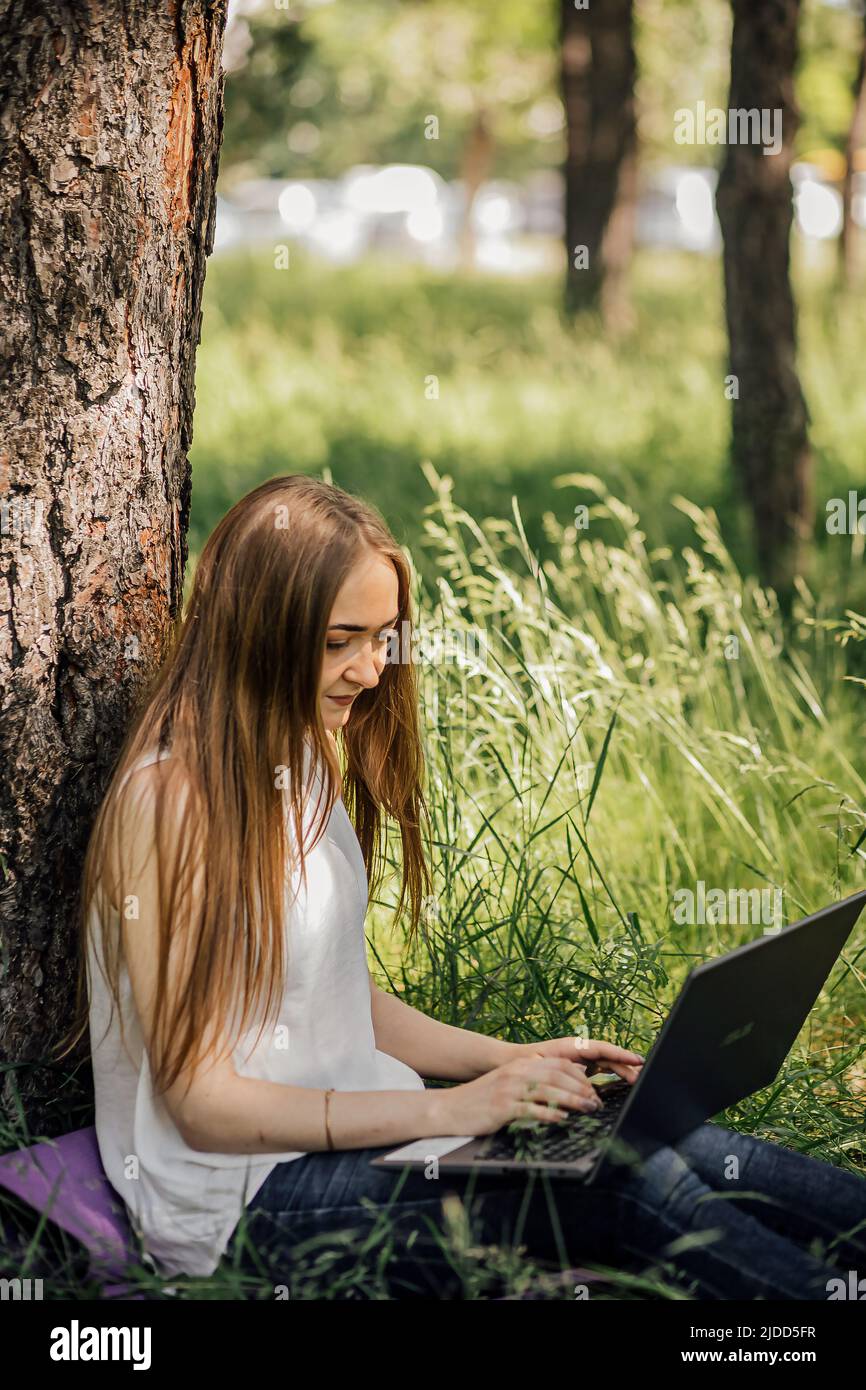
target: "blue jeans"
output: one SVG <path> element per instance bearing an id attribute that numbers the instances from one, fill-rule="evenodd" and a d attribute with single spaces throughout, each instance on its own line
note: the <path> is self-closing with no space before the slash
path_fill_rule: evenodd
<path id="1" fill-rule="evenodd" d="M 328 1280 L 356 1266 L 360 1251 L 378 1269 L 379 1297 L 459 1298 L 463 1287 L 454 1248 L 441 1238 L 449 1231 L 442 1199 L 456 1193 L 469 1220 L 470 1245 L 521 1246 L 537 1263 L 562 1268 L 590 1264 L 644 1271 L 651 1264 L 669 1286 L 698 1299 L 827 1300 L 829 1279 L 847 1278 L 850 1269 L 866 1278 L 866 1179 L 800 1153 L 708 1122 L 681 1140 L 591 1186 L 538 1172 L 425 1176 L 423 1169 L 375 1169 L 368 1161 L 396 1146 L 312 1153 L 277 1165 L 251 1202 L 226 1251 L 242 1271 L 254 1271 L 290 1288 L 298 1259 L 324 1255 Z"/>

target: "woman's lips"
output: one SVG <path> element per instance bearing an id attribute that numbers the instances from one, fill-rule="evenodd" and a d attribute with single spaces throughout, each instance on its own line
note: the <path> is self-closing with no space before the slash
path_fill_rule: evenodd
<path id="1" fill-rule="evenodd" d="M 328 695 L 328 698 L 342 706 L 347 706 L 356 698 L 355 695 L 343 696 L 337 697 Z"/>

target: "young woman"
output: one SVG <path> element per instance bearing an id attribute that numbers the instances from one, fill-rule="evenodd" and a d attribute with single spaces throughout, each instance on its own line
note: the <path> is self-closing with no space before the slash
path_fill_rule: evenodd
<path id="1" fill-rule="evenodd" d="M 464 1199 L 476 1239 L 490 1245 L 517 1241 L 541 1261 L 659 1262 L 701 1298 L 825 1298 L 836 1267 L 866 1268 L 866 1182 L 830 1165 L 710 1124 L 600 1188 L 524 1176 L 429 1179 L 421 1171 L 373 1169 L 370 1158 L 413 1138 L 489 1134 L 519 1117 L 555 1123 L 599 1105 L 590 1074 L 611 1071 L 633 1084 L 643 1058 L 609 1042 L 569 1038 L 513 1043 L 437 1022 L 373 985 L 366 961 L 364 923 L 369 885 L 381 882 L 383 817 L 399 827 L 403 857 L 398 912 L 407 904 L 412 931 L 431 883 L 423 850 L 424 801 L 415 673 L 409 660 L 388 660 L 389 636 L 411 622 L 409 573 L 404 555 L 377 513 L 343 491 L 302 476 L 270 480 L 234 505 L 205 545 L 171 651 L 125 745 L 92 834 L 83 887 L 82 1016 L 90 1026 L 99 1146 L 104 1164 L 159 1274 L 209 1275 L 225 1253 L 290 1285 L 295 1251 L 318 1235 L 365 1234 L 378 1206 L 389 1207 L 388 1289 L 394 1297 L 459 1293 L 443 1240 L 446 1194 Z M 669 1243 L 698 1231 L 705 1235 L 670 1261 Z M 728 1180 L 731 1156 L 739 1158 L 739 1181 Z M 451 1087 L 425 1087 L 424 1078 L 455 1082 Z"/>

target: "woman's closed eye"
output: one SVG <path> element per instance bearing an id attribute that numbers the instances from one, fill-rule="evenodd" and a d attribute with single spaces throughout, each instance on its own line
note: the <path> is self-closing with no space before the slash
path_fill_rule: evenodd
<path id="1" fill-rule="evenodd" d="M 386 643 L 390 637 L 395 637 L 397 634 L 395 628 L 382 630 L 375 640 L 380 645 Z M 349 645 L 348 640 L 340 641 L 327 640 L 326 649 L 332 651 L 343 649 Z"/>

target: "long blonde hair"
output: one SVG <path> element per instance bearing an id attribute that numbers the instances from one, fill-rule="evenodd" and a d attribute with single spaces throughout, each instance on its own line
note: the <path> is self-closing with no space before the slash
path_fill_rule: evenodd
<path id="1" fill-rule="evenodd" d="M 422 789 L 424 763 L 419 730 L 416 675 L 412 661 L 388 661 L 376 688 L 361 690 L 338 737 L 344 757 L 320 718 L 319 687 L 328 622 L 339 588 L 368 548 L 391 560 L 398 576 L 400 633 L 412 630 L 410 573 L 406 558 L 377 511 L 343 490 L 303 475 L 273 478 L 240 500 L 214 529 L 198 561 L 185 614 L 176 625 L 168 655 L 130 728 L 92 831 L 84 867 L 79 919 L 80 959 L 76 1016 L 68 1052 L 88 1023 L 87 931 L 93 902 L 107 903 L 104 872 L 110 847 L 118 845 L 125 777 L 149 750 L 170 746 L 172 756 L 161 763 L 154 812 L 158 866 L 158 966 L 150 1051 L 154 1089 L 164 1091 L 202 1054 L 202 1039 L 215 1018 L 235 1017 L 238 1035 L 258 1015 L 265 1021 L 282 996 L 286 967 L 284 908 L 290 845 L 285 819 L 288 808 L 301 872 L 311 845 L 304 843 L 304 740 L 325 774 L 312 844 L 318 840 L 337 795 L 341 793 L 360 843 L 373 897 L 385 873 L 383 814 L 396 821 L 402 840 L 401 883 L 395 919 L 409 900 L 411 936 L 417 930 L 423 899 L 432 885 L 421 833 L 421 819 L 429 820 Z M 102 913 L 102 957 L 113 1000 L 119 1007 L 118 978 L 122 942 L 117 909 Z M 182 976 L 170 998 L 166 987 L 170 944 L 181 924 L 188 944 Z M 189 798 L 181 832 L 161 808 L 180 791 Z M 189 885 L 195 868 L 203 874 L 203 893 L 194 912 Z M 289 803 L 274 790 L 276 769 L 285 768 Z M 113 902 L 124 903 L 122 867 Z"/>

